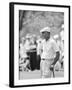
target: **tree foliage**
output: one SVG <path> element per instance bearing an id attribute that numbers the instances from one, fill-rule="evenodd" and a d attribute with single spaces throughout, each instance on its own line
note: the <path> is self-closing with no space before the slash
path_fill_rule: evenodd
<path id="1" fill-rule="evenodd" d="M 51 27 L 51 34 L 53 35 L 59 33 L 61 29 L 61 25 L 64 24 L 64 13 L 62 12 L 57 12 L 43 11 L 26 11 L 20 10 L 19 13 L 19 23 L 20 37 L 22 37 L 26 35 L 28 33 L 36 34 L 39 35 L 39 31 L 44 27 L 48 26 Z"/>

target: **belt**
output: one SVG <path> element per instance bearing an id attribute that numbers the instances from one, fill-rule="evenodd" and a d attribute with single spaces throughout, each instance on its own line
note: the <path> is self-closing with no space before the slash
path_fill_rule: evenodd
<path id="1" fill-rule="evenodd" d="M 43 58 L 42 60 L 47 60 Z"/>
<path id="2" fill-rule="evenodd" d="M 40 60 L 53 60 L 53 58 L 51 59 L 47 59 L 43 58 Z"/>

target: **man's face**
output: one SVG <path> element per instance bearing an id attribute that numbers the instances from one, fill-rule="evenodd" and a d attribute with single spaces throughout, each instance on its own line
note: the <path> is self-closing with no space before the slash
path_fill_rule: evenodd
<path id="1" fill-rule="evenodd" d="M 42 32 L 42 37 L 47 40 L 50 38 L 50 32 L 44 31 L 46 32 Z"/>

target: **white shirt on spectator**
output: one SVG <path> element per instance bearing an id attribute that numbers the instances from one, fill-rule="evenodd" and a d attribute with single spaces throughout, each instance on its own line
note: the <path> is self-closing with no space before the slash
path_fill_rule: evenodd
<path id="1" fill-rule="evenodd" d="M 26 40 L 25 44 L 24 45 L 24 46 L 26 50 L 30 50 L 30 41 Z"/>
<path id="2" fill-rule="evenodd" d="M 20 44 L 20 56 L 21 58 L 26 57 L 27 57 L 26 50 L 23 44 Z"/>
<path id="3" fill-rule="evenodd" d="M 55 43 L 55 39 L 54 41 L 51 37 L 47 42 L 45 39 L 42 41 L 42 45 L 40 47 L 42 50 L 43 51 L 41 55 L 41 58 L 47 59 L 51 59 L 55 57 L 57 51 L 59 51 L 59 48 L 56 42 Z"/>
<path id="4" fill-rule="evenodd" d="M 41 40 L 37 40 L 37 55 L 40 55 L 41 53 Z"/>

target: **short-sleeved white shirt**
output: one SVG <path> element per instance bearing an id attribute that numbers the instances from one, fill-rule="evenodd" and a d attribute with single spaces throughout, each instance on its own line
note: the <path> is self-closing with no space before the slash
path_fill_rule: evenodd
<path id="1" fill-rule="evenodd" d="M 57 51 L 59 51 L 59 48 L 55 40 L 52 39 L 54 38 L 50 38 L 48 41 L 44 40 L 42 42 L 42 46 L 41 47 L 43 51 L 41 55 L 41 58 L 50 59 L 54 58 L 56 54 Z"/>

